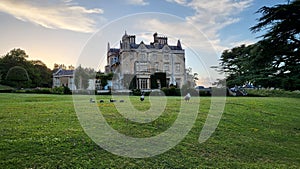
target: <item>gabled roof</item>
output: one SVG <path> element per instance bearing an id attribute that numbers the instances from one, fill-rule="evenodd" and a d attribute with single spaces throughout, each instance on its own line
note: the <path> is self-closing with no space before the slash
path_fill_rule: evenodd
<path id="1" fill-rule="evenodd" d="M 129 43 L 130 49 L 137 49 L 142 45 L 143 45 L 148 49 L 163 49 L 165 46 L 166 45 L 168 46 L 170 50 L 179 50 L 183 51 L 184 49 L 182 48 L 180 40 L 177 41 L 177 46 L 173 45 L 174 46 L 168 45 L 167 41 L 167 37 L 160 37 L 156 36 L 159 35 L 156 33 L 152 36 L 154 36 L 154 42 L 150 42 L 150 44 L 145 44 L 142 40 L 139 44 L 135 43 L 135 35 L 127 35 L 127 34 L 126 30 L 125 33 L 123 37 L 122 36 L 122 41 L 124 40 L 132 37 L 134 40 L 129 39 Z M 121 47 L 122 49 L 122 43 L 120 40 L 120 48 L 111 48 L 110 47 L 109 43 L 108 46 L 108 52 L 115 53 L 119 53 Z"/>
<path id="2" fill-rule="evenodd" d="M 181 46 L 169 46 L 171 50 L 183 50 Z"/>
<path id="3" fill-rule="evenodd" d="M 172 50 L 183 50 L 181 46 L 176 46 L 166 45 Z M 137 44 L 131 43 L 130 46 L 132 49 L 137 49 L 140 45 L 141 44 Z M 147 49 L 155 49 L 156 47 L 152 44 L 148 45 L 150 44 L 143 44 L 145 45 Z M 167 44 L 157 44 L 157 49 L 161 49 Z"/>
<path id="4" fill-rule="evenodd" d="M 111 48 L 110 47 L 109 52 L 114 52 L 118 53 L 120 50 L 121 49 L 115 48 Z"/>
<path id="5" fill-rule="evenodd" d="M 74 70 L 70 70 L 60 69 L 58 71 L 53 74 L 53 76 L 73 76 L 74 72 Z"/>

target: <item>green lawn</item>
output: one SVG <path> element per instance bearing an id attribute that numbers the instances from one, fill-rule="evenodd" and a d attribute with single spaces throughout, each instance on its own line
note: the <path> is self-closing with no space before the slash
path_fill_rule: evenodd
<path id="1" fill-rule="evenodd" d="M 200 110 L 196 122 L 190 132 L 177 146 L 162 154 L 152 157 L 138 159 L 118 156 L 106 151 L 93 142 L 84 132 L 78 120 L 74 110 L 72 96 L 68 95 L 17 94 L 0 94 L 0 159 L 0 168 L 127 168 L 227 168 L 299 168 L 300 164 L 300 98 L 258 97 L 228 97 L 224 113 L 217 129 L 207 141 L 201 144 L 198 141 L 199 134 L 204 123 L 210 106 L 210 97 L 201 98 Z M 178 110 L 177 106 L 182 98 L 176 97 L 168 97 L 168 103 L 165 111 L 158 119 L 151 123 L 139 124 L 125 121 L 115 108 L 114 104 L 108 102 L 109 96 L 98 96 L 97 100 L 104 99 L 105 103 L 97 104 L 110 125 L 122 133 L 135 137 L 150 137 L 158 134 L 169 128 L 177 117 Z M 147 110 L 150 106 L 148 100 L 142 103 L 138 101 L 139 97 L 131 97 L 130 99 L 138 110 Z M 131 102 L 126 99 L 124 104 Z"/>

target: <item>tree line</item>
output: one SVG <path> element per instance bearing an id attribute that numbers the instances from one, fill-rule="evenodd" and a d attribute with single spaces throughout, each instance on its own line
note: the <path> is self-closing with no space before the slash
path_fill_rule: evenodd
<path id="1" fill-rule="evenodd" d="M 24 50 L 20 49 L 13 49 L 5 55 L 1 57 L 0 58 L 0 83 L 4 85 L 7 85 L 12 87 L 21 88 L 47 87 L 52 87 L 52 72 L 42 61 L 38 60 L 27 60 L 28 56 Z"/>
<path id="2" fill-rule="evenodd" d="M 88 83 L 89 79 L 107 77 L 100 72 L 96 72 L 93 68 L 85 68 L 80 65 L 76 68 L 73 66 L 66 66 L 62 64 L 54 64 L 54 68 L 52 70 L 46 66 L 46 64 L 39 60 L 28 60 L 29 57 L 24 50 L 17 48 L 19 49 L 13 49 L 6 54 L 0 58 L 0 84 L 10 86 L 18 89 L 23 88 L 34 88 L 38 87 L 47 88 L 51 88 L 53 83 L 52 77 L 54 73 L 60 69 L 60 68 L 65 69 L 74 70 L 75 81 L 75 85 L 81 89 L 85 89 L 88 87 Z M 107 85 L 107 78 L 106 78 L 101 85 Z"/>
<path id="3" fill-rule="evenodd" d="M 249 29 L 253 32 L 259 32 L 263 30 L 267 30 L 265 34 L 261 36 L 262 39 L 256 43 L 251 45 L 242 45 L 222 52 L 219 66 L 215 67 L 221 73 L 226 73 L 226 79 L 219 79 L 217 83 L 229 86 L 252 84 L 255 86 L 259 86 L 267 88 L 273 87 L 288 90 L 300 90 L 300 33 L 300 1 L 295 0 L 290 3 L 286 4 L 275 5 L 274 7 L 262 7 L 256 12 L 262 14 L 256 25 Z"/>

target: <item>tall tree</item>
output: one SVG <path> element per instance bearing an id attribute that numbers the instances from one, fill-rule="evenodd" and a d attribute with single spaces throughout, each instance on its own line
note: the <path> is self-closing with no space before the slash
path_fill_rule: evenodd
<path id="1" fill-rule="evenodd" d="M 222 53 L 220 61 L 219 71 L 228 74 L 226 79 L 228 86 L 236 85 L 240 85 L 251 82 L 264 87 L 276 87 L 283 88 L 287 90 L 295 90 L 300 89 L 300 30 L 300 12 L 300 1 L 293 1 L 292 3 L 277 5 L 273 7 L 263 7 L 257 11 L 263 14 L 256 25 L 250 28 L 251 31 L 256 32 L 263 30 L 268 31 L 262 36 L 262 40 L 252 45 L 247 46 L 243 45 L 230 50 L 226 50 Z"/>
<path id="2" fill-rule="evenodd" d="M 268 49 L 268 52 L 263 55 L 267 58 L 272 58 L 273 67 L 276 71 L 275 77 L 280 80 L 282 87 L 288 90 L 300 89 L 300 48 L 300 11 L 300 0 L 295 0 L 290 3 L 277 5 L 273 7 L 263 7 L 258 10 L 258 12 L 264 15 L 258 20 L 258 24 L 250 28 L 253 32 L 257 32 L 266 29 L 267 33 L 263 35 L 263 40 L 264 48 Z"/>
<path id="3" fill-rule="evenodd" d="M 250 46 L 242 45 L 229 50 L 225 50 L 221 55 L 219 71 L 223 73 L 226 73 L 227 77 L 227 83 L 229 86 L 240 85 L 252 80 L 251 74 L 250 70 L 252 70 L 250 60 L 251 62 L 251 57 L 250 52 L 253 47 L 254 46 Z"/>
<path id="4" fill-rule="evenodd" d="M 96 79 L 100 80 L 100 89 L 104 89 L 104 88 L 108 83 L 108 81 L 113 79 L 114 74 L 112 73 L 110 73 L 106 74 L 99 71 L 96 73 Z M 126 77 L 127 79 L 127 76 Z"/>
<path id="5" fill-rule="evenodd" d="M 27 71 L 24 68 L 20 66 L 15 66 L 10 69 L 9 70 L 6 77 L 7 83 L 11 86 L 16 86 L 17 88 L 26 87 L 28 86 L 28 84 L 30 81 Z"/>
<path id="6" fill-rule="evenodd" d="M 27 62 L 28 55 L 26 54 L 24 50 L 18 49 L 13 49 L 4 56 L 0 58 L 0 72 L 2 75 L 3 79 L 1 82 L 2 84 L 9 85 L 15 87 L 19 87 L 22 80 L 18 82 L 16 78 L 19 77 L 16 72 L 22 72 L 26 71 L 27 76 L 26 82 L 31 81 L 30 76 L 28 76 L 28 71 L 30 66 Z M 25 83 L 21 86 L 24 87 L 30 87 L 30 83 Z M 22 71 L 19 70 L 23 69 L 22 70 Z"/>
<path id="7" fill-rule="evenodd" d="M 52 85 L 52 72 L 42 61 L 38 60 L 33 60 L 35 61 L 30 61 L 33 66 L 34 74 L 33 83 L 37 85 L 37 86 L 44 87 L 51 87 Z"/>
<path id="8" fill-rule="evenodd" d="M 76 85 L 78 89 L 87 89 L 89 86 L 89 79 L 95 79 L 96 75 L 96 71 L 94 69 L 90 68 L 84 68 L 80 66 L 82 65 L 79 65 L 75 70 L 75 85 Z"/>
<path id="9" fill-rule="evenodd" d="M 27 60 L 28 56 L 24 50 L 20 49 L 12 49 L 12 50 L 2 57 L 0 57 L 0 74 L 2 74 L 2 79 L 1 83 L 4 84 L 9 85 L 13 87 L 18 87 L 22 86 L 19 83 L 23 82 L 22 87 L 51 87 L 52 82 L 51 75 L 52 75 L 51 70 L 47 68 L 45 64 L 41 61 L 29 61 Z M 20 78 L 19 82 L 17 82 L 18 77 L 19 78 Z M 24 73 L 22 72 L 26 72 L 26 75 Z M 26 76 L 26 79 L 25 81 L 24 79 Z"/>

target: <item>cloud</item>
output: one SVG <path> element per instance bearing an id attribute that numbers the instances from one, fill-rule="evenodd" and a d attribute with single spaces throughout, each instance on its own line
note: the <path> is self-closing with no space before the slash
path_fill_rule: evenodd
<path id="1" fill-rule="evenodd" d="M 140 21 L 135 23 L 135 30 L 139 30 L 149 32 L 154 32 L 163 33 L 163 36 L 168 36 L 169 45 L 176 45 L 177 39 L 181 40 L 183 46 L 186 50 L 186 60 L 188 66 L 195 68 L 195 72 L 198 72 L 200 77 L 213 77 L 212 80 L 205 79 L 201 79 L 201 83 L 207 86 L 217 78 L 224 78 L 212 69 L 208 68 L 212 65 L 218 65 L 218 60 L 223 50 L 233 47 L 230 45 L 239 44 L 237 43 L 233 43 L 233 39 L 228 43 L 220 38 L 220 31 L 229 25 L 239 22 L 241 18 L 237 15 L 239 14 L 250 6 L 253 0 L 216 0 L 206 1 L 194 0 L 190 1 L 184 0 L 166 0 L 171 3 L 176 3 L 194 11 L 194 14 L 181 19 L 171 15 L 168 17 L 161 15 L 160 17 L 153 14 L 147 18 L 140 18 Z M 147 40 L 151 40 L 151 36 L 144 34 L 146 35 L 141 36 Z"/>
<path id="2" fill-rule="evenodd" d="M 231 47 L 232 46 L 234 46 L 237 47 L 235 46 L 248 45 L 246 46 L 251 45 L 256 43 L 256 42 L 252 40 L 242 40 L 244 41 L 234 42 L 229 43 Z"/>
<path id="3" fill-rule="evenodd" d="M 186 22 L 195 26 L 208 37 L 215 48 L 219 52 L 223 50 L 229 46 L 223 46 L 220 38 L 219 31 L 225 27 L 232 24 L 240 21 L 240 18 L 237 17 L 237 13 L 238 14 L 250 6 L 253 0 L 238 0 L 240 1 L 232 0 L 215 0 L 207 1 L 193 0 L 188 2 L 185 0 L 166 0 L 166 1 L 174 3 L 193 9 L 195 12 L 193 16 L 188 16 L 185 18 Z"/>
<path id="4" fill-rule="evenodd" d="M 96 31 L 95 27 L 96 21 L 90 17 L 90 14 L 102 14 L 104 11 L 98 8 L 92 9 L 86 9 L 85 7 L 79 6 L 74 3 L 70 0 L 55 0 L 51 1 L 35 0 L 21 0 L 23 1 L 15 0 L 2 0 L 0 4 L 0 11 L 7 13 L 11 15 L 20 20 L 25 21 L 31 22 L 42 26 L 47 28 L 56 29 L 62 29 L 80 32 L 90 33 Z"/>
<path id="5" fill-rule="evenodd" d="M 180 4 L 181 5 L 185 5 L 186 4 L 186 0 L 167 0 L 165 1 L 170 2 L 175 3 L 173 2 Z"/>
<path id="6" fill-rule="evenodd" d="M 217 26 L 216 29 L 218 30 L 228 25 L 239 21 L 239 19 L 234 17 L 234 16 L 242 11 L 246 8 L 250 6 L 250 5 L 253 0 L 243 0 L 237 1 L 229 0 L 207 1 L 204 4 L 202 1 L 194 0 L 193 1 L 185 5 L 195 10 L 195 14 L 194 16 L 186 17 L 188 21 L 194 24 L 201 24 L 203 23 L 211 25 Z"/>
<path id="7" fill-rule="evenodd" d="M 142 6 L 149 5 L 149 2 L 145 2 L 144 0 L 127 0 L 128 3 L 134 5 L 138 5 Z"/>
<path id="8" fill-rule="evenodd" d="M 216 79 L 213 79 L 209 77 L 202 77 L 198 76 L 197 86 L 198 85 L 200 85 L 206 87 L 211 87 L 213 83 L 213 81 L 214 83 Z"/>
<path id="9" fill-rule="evenodd" d="M 135 23 L 135 30 L 143 30 L 147 32 L 154 32 L 163 33 L 162 37 L 163 36 L 167 36 L 170 45 L 176 45 L 178 39 L 180 39 L 184 48 L 189 48 L 208 53 L 215 53 L 215 50 L 220 51 L 224 49 L 224 47 L 220 46 L 220 40 L 217 38 L 213 38 L 206 33 L 202 30 L 196 27 L 193 24 L 189 23 L 185 20 L 176 20 L 176 22 L 170 20 L 160 20 L 159 16 L 155 17 L 151 19 L 147 19 L 147 22 L 145 22 L 145 18 L 141 18 L 138 22 Z M 151 35 L 147 34 L 138 36 L 149 42 L 153 40 Z M 177 19 L 170 16 L 170 19 Z M 164 17 L 166 16 L 162 16 L 162 18 Z"/>

